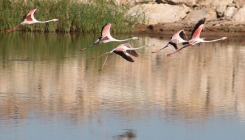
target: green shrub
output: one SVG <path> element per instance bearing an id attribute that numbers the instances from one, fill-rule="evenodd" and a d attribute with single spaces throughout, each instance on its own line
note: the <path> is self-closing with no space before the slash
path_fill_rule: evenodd
<path id="1" fill-rule="evenodd" d="M 108 22 L 112 23 L 114 33 L 126 33 L 131 32 L 135 24 L 144 20 L 138 17 L 143 17 L 138 15 L 132 16 L 125 16 L 129 8 L 125 6 L 117 6 L 113 0 L 90 0 L 89 3 L 82 3 L 77 1 L 65 0 L 9 0 L 0 0 L 0 30 L 6 30 L 15 26 L 23 21 L 22 18 L 24 16 L 32 9 L 37 9 L 35 16 L 36 19 L 41 21 L 45 20 L 49 20 L 54 18 L 58 18 L 60 22 L 52 22 L 44 24 L 37 24 L 24 26 L 18 29 L 24 31 L 46 31 L 69 32 L 74 32 L 91 33 L 100 32 L 102 26 Z"/>

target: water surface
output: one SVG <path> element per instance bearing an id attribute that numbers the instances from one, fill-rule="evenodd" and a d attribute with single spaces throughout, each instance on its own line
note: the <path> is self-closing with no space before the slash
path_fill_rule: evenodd
<path id="1" fill-rule="evenodd" d="M 165 56 L 175 49 L 170 47 L 156 54 L 151 53 L 166 44 L 171 35 L 157 36 L 140 35 L 140 40 L 130 42 L 134 48 L 153 42 L 155 45 L 137 51 L 139 55 L 132 64 L 117 55 L 110 55 L 103 71 L 99 72 L 105 57 L 95 60 L 91 60 L 92 57 L 97 56 L 113 49 L 121 43 L 108 43 L 93 47 L 84 51 L 78 51 L 96 41 L 98 35 L 28 33 L 14 32 L 10 34 L 0 33 L 0 125 L 0 140 L 41 140 L 45 139 L 74 140 L 82 139 L 95 140 L 112 140 L 126 137 L 139 140 L 150 140 L 165 139 L 178 140 L 182 139 L 191 140 L 216 140 L 245 139 L 245 41 L 240 38 L 231 38 L 227 40 L 213 43 L 205 43 L 187 48 L 171 57 Z M 129 38 L 135 35 L 113 35 L 119 39 Z M 207 38 L 212 39 L 217 37 Z"/>

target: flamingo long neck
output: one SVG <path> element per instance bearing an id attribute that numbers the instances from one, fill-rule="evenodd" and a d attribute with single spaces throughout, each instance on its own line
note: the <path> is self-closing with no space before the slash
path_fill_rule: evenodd
<path id="1" fill-rule="evenodd" d="M 206 40 L 201 41 L 203 42 L 213 42 L 221 40 L 224 40 L 224 38 L 219 38 L 221 39 L 210 40 L 206 41 Z"/>
<path id="2" fill-rule="evenodd" d="M 120 40 L 113 38 L 114 41 L 118 42 L 122 42 L 132 40 L 138 39 L 134 37 L 133 37 L 131 38 Z"/>
<path id="3" fill-rule="evenodd" d="M 35 23 L 46 23 L 54 21 L 53 18 L 52 20 L 42 21 L 38 21 Z"/>
<path id="4" fill-rule="evenodd" d="M 114 49 L 109 52 L 111 55 L 113 53 L 115 49 Z"/>
<path id="5" fill-rule="evenodd" d="M 139 49 L 150 46 L 148 45 L 144 45 L 146 46 L 142 46 L 137 48 L 130 48 L 126 50 L 135 50 Z"/>

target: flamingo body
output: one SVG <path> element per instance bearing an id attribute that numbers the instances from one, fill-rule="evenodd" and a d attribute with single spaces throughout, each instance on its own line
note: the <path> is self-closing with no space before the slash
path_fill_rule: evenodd
<path id="1" fill-rule="evenodd" d="M 23 25 L 28 24 L 33 24 L 39 22 L 35 19 L 34 14 L 37 9 L 33 9 L 32 11 L 31 9 L 25 17 L 24 20 L 21 24 Z"/>
<path id="2" fill-rule="evenodd" d="M 58 21 L 58 19 L 54 19 L 45 21 L 39 21 L 35 19 L 34 14 L 35 13 L 37 9 L 32 9 L 34 10 L 30 10 L 27 14 L 28 15 L 24 16 L 24 21 L 19 24 L 13 28 L 12 28 L 8 30 L 5 31 L 8 32 L 8 33 L 13 31 L 17 29 L 18 27 L 29 24 L 42 23 L 46 23 L 54 21 Z"/>
<path id="3" fill-rule="evenodd" d="M 122 42 L 130 40 L 134 40 L 138 39 L 138 37 L 134 37 L 122 40 L 119 40 L 112 37 L 110 32 L 111 24 L 112 23 L 108 23 L 106 24 L 102 27 L 101 34 L 100 38 L 94 43 L 96 44 L 103 43 L 114 42 L 112 41 L 118 42 Z"/>
<path id="4" fill-rule="evenodd" d="M 189 42 L 184 39 L 186 39 L 186 35 L 184 31 L 185 30 L 181 30 L 179 31 L 173 35 L 167 44 L 162 48 L 154 52 L 151 53 L 155 53 L 159 51 L 168 47 L 169 45 L 169 44 L 173 46 L 175 49 L 176 51 L 178 48 L 178 44 L 180 43 Z"/>
<path id="5" fill-rule="evenodd" d="M 121 44 L 114 49 L 109 52 L 107 52 L 95 58 L 98 58 L 107 54 L 106 58 L 103 64 L 101 69 L 99 69 L 99 71 L 102 70 L 102 69 L 104 66 L 106 62 L 109 55 L 109 54 L 113 54 L 114 53 L 119 55 L 126 60 L 130 62 L 134 62 L 134 61 L 130 55 L 135 56 L 133 57 L 138 57 L 138 55 L 135 50 L 143 48 L 149 46 L 149 45 L 142 46 L 137 48 L 132 48 L 132 46 L 128 43 L 124 43 L 126 44 Z M 95 59 L 94 57 L 93 59 Z"/>
<path id="6" fill-rule="evenodd" d="M 134 37 L 126 39 L 121 40 L 113 38 L 111 35 L 110 31 L 111 25 L 111 23 L 107 23 L 102 27 L 101 31 L 101 35 L 92 45 L 88 46 L 91 47 L 98 44 L 112 42 L 123 42 L 131 40 L 135 40 L 139 38 L 138 37 Z M 80 50 L 82 51 L 86 49 L 88 48 L 84 48 L 82 49 Z"/>
<path id="7" fill-rule="evenodd" d="M 131 55 L 137 57 L 138 57 L 138 55 L 134 50 L 130 50 L 130 48 L 132 48 L 130 44 L 128 43 L 124 44 L 121 44 L 110 52 L 110 53 L 114 53 L 119 55 L 125 59 L 126 60 L 130 62 L 134 62 L 134 60 L 129 56 Z"/>

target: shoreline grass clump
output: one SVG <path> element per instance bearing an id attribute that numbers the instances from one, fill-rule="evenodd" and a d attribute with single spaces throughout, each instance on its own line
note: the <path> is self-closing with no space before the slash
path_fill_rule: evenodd
<path id="1" fill-rule="evenodd" d="M 127 33 L 131 32 L 135 24 L 143 21 L 145 19 L 139 19 L 140 15 L 130 16 L 126 14 L 130 7 L 124 6 L 120 6 L 115 3 L 115 0 L 91 0 L 88 2 L 79 2 L 79 0 L 22 0 L 2 0 L 0 3 L 0 30 L 4 31 L 15 26 L 23 21 L 22 17 L 26 15 L 31 9 L 37 9 L 35 16 L 36 19 L 41 21 L 55 18 L 59 19 L 59 22 L 48 23 L 44 24 L 36 24 L 24 26 L 16 30 L 28 31 L 55 32 L 70 32 L 93 33 L 100 32 L 102 26 L 108 22 L 113 23 L 113 29 L 112 29 L 114 33 Z"/>

